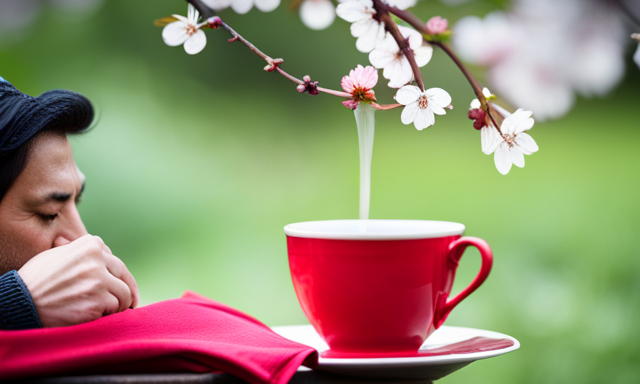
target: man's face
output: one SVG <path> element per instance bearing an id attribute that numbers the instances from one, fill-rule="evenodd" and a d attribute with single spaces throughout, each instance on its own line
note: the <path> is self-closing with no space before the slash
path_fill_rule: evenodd
<path id="1" fill-rule="evenodd" d="M 31 258 L 44 251 L 71 242 L 87 233 L 76 207 L 84 187 L 85 177 L 78 169 L 73 158 L 71 146 L 65 135 L 45 133 L 40 135 L 33 140 L 26 166 L 0 202 L 0 274 L 19 269 Z"/>

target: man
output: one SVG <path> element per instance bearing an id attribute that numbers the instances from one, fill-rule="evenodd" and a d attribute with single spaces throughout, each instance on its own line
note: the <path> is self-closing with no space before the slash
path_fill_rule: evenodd
<path id="1" fill-rule="evenodd" d="M 0 329 L 20 329 L 72 325 L 87 322 L 137 305 L 139 294 L 135 280 L 122 261 L 115 256 L 99 237 L 88 235 L 77 210 L 77 204 L 84 189 L 85 177 L 76 166 L 67 135 L 81 133 L 89 127 L 93 119 L 93 109 L 87 98 L 69 91 L 55 90 L 33 97 L 23 94 L 0 76 Z"/>

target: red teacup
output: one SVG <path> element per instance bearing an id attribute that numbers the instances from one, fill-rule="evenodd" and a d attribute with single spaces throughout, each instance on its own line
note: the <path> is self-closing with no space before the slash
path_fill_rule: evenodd
<path id="1" fill-rule="evenodd" d="M 492 253 L 487 243 L 479 238 L 461 237 L 465 229 L 464 225 L 450 222 L 407 220 L 338 220 L 296 223 L 285 226 L 291 274 L 297 296 L 306 316 L 334 353 L 379 354 L 394 354 L 400 352 L 416 352 L 430 334 L 443 323 L 453 308 L 481 285 L 489 274 L 492 264 Z M 479 249 L 482 259 L 481 269 L 472 283 L 453 299 L 448 300 L 458 263 L 466 247 L 471 245 Z"/>

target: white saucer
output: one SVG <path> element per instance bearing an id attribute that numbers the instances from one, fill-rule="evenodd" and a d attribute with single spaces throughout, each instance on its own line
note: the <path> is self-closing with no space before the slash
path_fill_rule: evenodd
<path id="1" fill-rule="evenodd" d="M 500 346 L 479 352 L 455 353 L 432 356 L 371 358 L 328 358 L 320 357 L 317 366 L 312 367 L 315 369 L 348 376 L 385 378 L 437 380 L 477 360 L 493 357 L 513 351 L 521 346 L 515 338 L 500 333 L 470 328 L 447 326 L 442 326 L 430 336 L 420 349 L 425 352 L 478 337 L 494 339 L 506 339 L 513 343 L 509 346 Z M 283 326 L 271 328 L 277 333 L 286 338 L 315 348 L 320 354 L 329 349 L 327 345 L 317 333 L 311 325 L 297 325 L 295 326 Z"/>

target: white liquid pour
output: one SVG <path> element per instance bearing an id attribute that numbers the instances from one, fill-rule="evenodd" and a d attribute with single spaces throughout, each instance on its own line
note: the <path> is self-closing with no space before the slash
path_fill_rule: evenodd
<path id="1" fill-rule="evenodd" d="M 360 205 L 359 216 L 360 220 L 368 220 L 369 216 L 371 180 L 371 167 L 375 122 L 374 115 L 375 109 L 368 103 L 360 102 L 354 112 L 357 126 L 359 143 L 360 163 Z"/>

